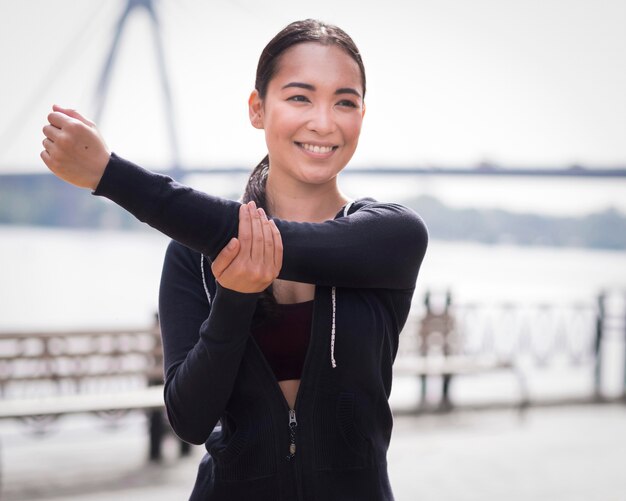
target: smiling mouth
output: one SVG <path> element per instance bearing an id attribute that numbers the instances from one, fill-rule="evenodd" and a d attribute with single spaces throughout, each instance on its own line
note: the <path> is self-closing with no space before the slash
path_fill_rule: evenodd
<path id="1" fill-rule="evenodd" d="M 305 150 L 312 153 L 317 154 L 326 154 L 336 150 L 339 146 L 327 146 L 311 145 L 313 144 L 295 142 L 296 145 Z"/>

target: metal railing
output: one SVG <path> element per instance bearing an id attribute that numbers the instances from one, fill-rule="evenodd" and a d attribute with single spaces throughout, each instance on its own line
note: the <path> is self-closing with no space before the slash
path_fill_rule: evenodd
<path id="1" fill-rule="evenodd" d="M 604 386 L 606 376 L 607 350 L 611 351 L 612 366 L 611 370 L 614 380 L 616 370 L 622 370 L 622 397 L 626 402 L 626 291 L 608 291 L 587 302 L 521 304 L 509 302 L 493 303 L 455 303 L 450 293 L 441 294 L 438 301 L 434 301 L 431 292 L 426 293 L 423 306 L 415 305 L 400 339 L 398 358 L 422 355 L 432 350 L 475 358 L 491 357 L 500 362 L 510 362 L 527 371 L 537 373 L 557 366 L 587 371 L 591 378 L 592 394 L 588 395 L 590 401 L 604 399 Z M 454 322 L 454 330 L 445 338 L 435 336 L 429 348 L 425 349 L 420 331 L 420 322 L 432 310 L 451 314 Z M 621 368 L 614 367 L 616 355 L 613 350 L 619 350 L 622 343 Z"/>

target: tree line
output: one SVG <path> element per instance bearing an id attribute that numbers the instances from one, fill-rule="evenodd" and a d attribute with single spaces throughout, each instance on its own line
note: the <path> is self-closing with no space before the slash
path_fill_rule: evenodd
<path id="1" fill-rule="evenodd" d="M 401 202 L 417 211 L 427 223 L 432 239 L 475 241 L 492 244 L 534 245 L 626 250 L 626 216 L 614 208 L 578 217 L 560 217 L 545 215 L 516 213 L 498 209 L 453 208 L 430 196 L 421 195 Z M 145 227 L 135 218 L 112 203 L 66 184 L 48 174 L 36 175 L 4 175 L 0 177 L 0 224 L 54 227 L 138 230 Z"/>

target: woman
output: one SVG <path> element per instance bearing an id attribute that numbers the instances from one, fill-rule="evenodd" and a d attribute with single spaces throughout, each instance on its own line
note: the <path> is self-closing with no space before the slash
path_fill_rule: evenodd
<path id="1" fill-rule="evenodd" d="M 251 125 L 264 130 L 269 154 L 252 173 L 241 204 L 200 193 L 142 169 L 109 152 L 94 125 L 73 111 L 55 107 L 45 128 L 43 160 L 54 173 L 68 182 L 95 190 L 174 239 L 165 258 L 159 304 L 165 359 L 165 399 L 168 416 L 176 433 L 186 441 L 207 445 L 191 500 L 392 500 L 385 457 L 393 426 L 388 401 L 399 335 L 408 315 L 417 275 L 428 242 L 425 226 L 416 214 L 402 206 L 365 199 L 350 202 L 337 186 L 337 176 L 355 152 L 364 115 L 365 73 L 359 52 L 350 37 L 337 27 L 310 20 L 290 24 L 267 45 L 259 60 L 255 89 L 248 100 Z"/>

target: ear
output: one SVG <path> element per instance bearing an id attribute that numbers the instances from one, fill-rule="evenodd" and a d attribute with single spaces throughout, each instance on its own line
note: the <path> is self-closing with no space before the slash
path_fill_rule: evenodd
<path id="1" fill-rule="evenodd" d="M 363 100 L 362 109 L 362 118 L 364 118 L 366 111 L 366 106 L 364 101 Z"/>
<path id="2" fill-rule="evenodd" d="M 248 101 L 249 109 L 249 116 L 252 126 L 258 129 L 263 129 L 263 110 L 262 101 L 256 88 L 251 94 Z"/>

